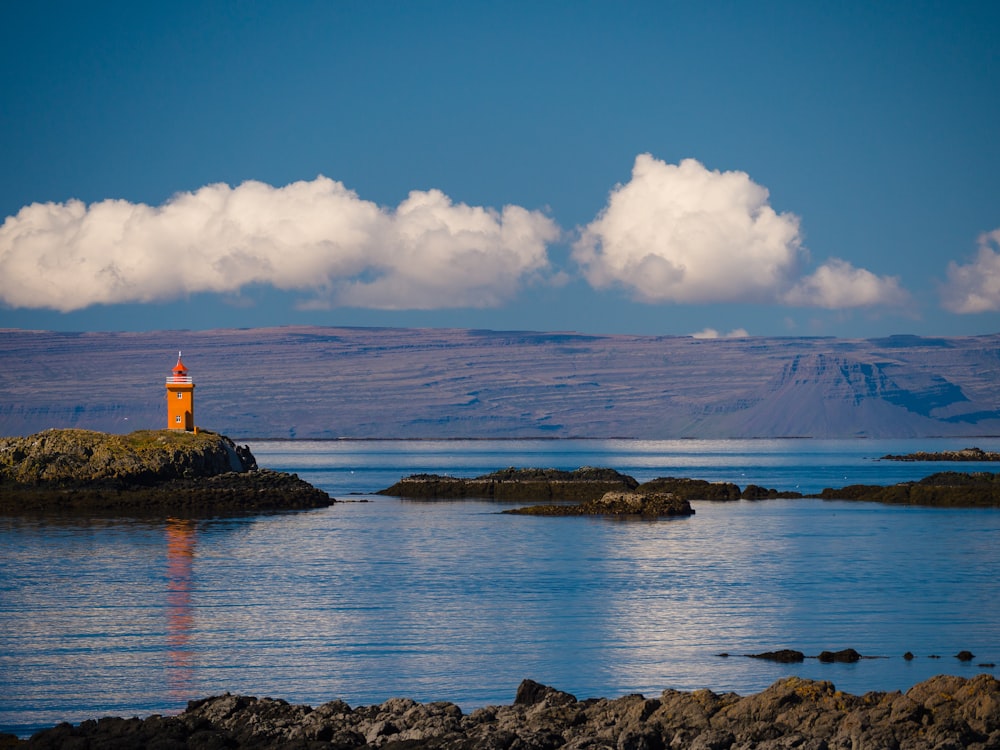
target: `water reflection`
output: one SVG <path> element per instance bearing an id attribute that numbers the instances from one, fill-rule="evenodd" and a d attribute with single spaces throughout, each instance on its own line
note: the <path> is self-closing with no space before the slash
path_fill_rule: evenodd
<path id="1" fill-rule="evenodd" d="M 195 525 L 192 520 L 170 518 L 167 522 L 166 530 L 167 544 L 167 609 L 168 687 L 171 697 L 182 701 L 190 696 L 193 677 L 192 654 L 189 643 L 194 624 L 192 597 L 193 581 L 193 566 L 196 542 L 195 535 Z"/>

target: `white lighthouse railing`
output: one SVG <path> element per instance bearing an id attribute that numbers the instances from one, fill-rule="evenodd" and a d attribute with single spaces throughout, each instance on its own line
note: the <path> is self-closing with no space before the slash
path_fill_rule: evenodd
<path id="1" fill-rule="evenodd" d="M 176 376 L 171 376 L 166 379 L 166 384 L 193 384 L 193 379 L 189 376 L 178 376 L 174 375 Z"/>

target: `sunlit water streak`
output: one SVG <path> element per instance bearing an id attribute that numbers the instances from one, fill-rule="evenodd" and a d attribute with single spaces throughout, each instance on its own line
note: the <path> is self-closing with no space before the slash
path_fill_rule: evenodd
<path id="1" fill-rule="evenodd" d="M 918 477 L 944 467 L 874 461 L 878 454 L 927 448 L 929 442 L 730 441 L 660 443 L 584 441 L 355 442 L 253 444 L 260 464 L 295 471 L 337 496 L 367 500 L 313 512 L 229 519 L 167 521 L 0 519 L 0 728 L 22 734 L 40 726 L 104 715 L 138 715 L 180 711 L 188 699 L 227 691 L 280 697 L 313 705 L 336 698 L 367 705 L 394 696 L 455 701 L 465 708 L 510 701 L 521 678 L 530 677 L 582 696 L 658 693 L 665 688 L 758 691 L 788 673 L 829 680 L 848 692 L 901 689 L 940 672 L 975 675 L 1000 657 L 999 511 L 941 510 L 808 500 L 697 504 L 694 518 L 651 522 L 508 516 L 484 501 L 414 502 L 365 494 L 416 471 L 473 475 L 505 466 L 611 466 L 644 479 L 671 473 L 788 488 L 792 483 L 814 489 L 817 474 L 879 483 Z M 797 648 L 808 654 L 847 647 L 885 658 L 852 664 L 779 665 L 738 655 L 776 648 Z M 970 665 L 953 658 L 963 648 L 978 655 Z M 935 440 L 934 449 L 970 445 Z M 918 656 L 910 663 L 900 657 L 908 649 Z"/>

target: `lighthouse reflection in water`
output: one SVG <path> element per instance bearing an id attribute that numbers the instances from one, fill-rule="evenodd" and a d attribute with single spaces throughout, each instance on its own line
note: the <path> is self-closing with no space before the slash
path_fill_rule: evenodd
<path id="1" fill-rule="evenodd" d="M 170 518 L 166 527 L 168 564 L 167 571 L 167 603 L 168 685 L 170 696 L 181 701 L 189 698 L 192 682 L 192 654 L 189 643 L 194 623 L 192 600 L 194 555 L 195 551 L 195 523 L 188 519 L 176 519 Z"/>

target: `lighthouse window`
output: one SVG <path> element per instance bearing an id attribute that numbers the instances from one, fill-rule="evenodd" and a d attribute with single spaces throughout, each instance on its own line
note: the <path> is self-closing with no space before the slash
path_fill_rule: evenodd
<path id="1" fill-rule="evenodd" d="M 176 394 L 178 399 L 182 399 L 183 398 L 183 394 L 181 392 L 177 392 L 177 394 Z"/>
<path id="2" fill-rule="evenodd" d="M 181 417 L 182 416 L 179 415 L 175 416 L 175 423 L 181 423 Z"/>

